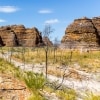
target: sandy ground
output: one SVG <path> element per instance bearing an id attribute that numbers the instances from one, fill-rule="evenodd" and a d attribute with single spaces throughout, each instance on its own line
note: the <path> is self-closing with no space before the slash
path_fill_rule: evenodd
<path id="1" fill-rule="evenodd" d="M 95 94 L 96 94 L 100 95 L 100 81 L 98 80 L 96 80 L 96 75 L 93 75 L 89 73 L 85 73 L 87 72 L 77 70 L 77 71 L 80 75 L 84 75 L 86 77 L 85 81 L 84 79 L 82 80 L 77 80 L 73 78 L 65 78 L 63 82 L 63 84 L 62 81 L 62 77 L 58 77 L 53 75 L 48 75 L 48 79 L 52 82 L 57 81 L 59 84 L 62 83 L 64 86 L 75 89 L 76 90 L 81 93 L 83 92 L 90 91 L 94 93 Z M 28 64 L 24 64 L 20 62 L 14 61 L 16 60 L 11 59 L 10 61 L 17 67 L 19 67 L 23 70 L 30 71 L 32 71 L 36 73 L 43 73 L 45 76 L 45 65 L 43 64 L 34 64 L 36 65 Z M 5 60 L 9 61 L 10 53 L 7 53 L 3 55 L 1 54 L 0 53 L 0 57 L 5 59 Z"/>

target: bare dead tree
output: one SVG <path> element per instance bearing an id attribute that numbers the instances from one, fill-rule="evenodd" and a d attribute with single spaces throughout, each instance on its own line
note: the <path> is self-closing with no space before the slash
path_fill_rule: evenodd
<path id="1" fill-rule="evenodd" d="M 10 64 L 12 59 L 12 58 L 14 50 L 14 48 L 13 48 L 16 43 L 15 42 L 15 34 L 13 34 L 11 35 L 12 41 L 10 48 Z"/>
<path id="2" fill-rule="evenodd" d="M 20 41 L 20 45 L 22 49 L 21 52 L 23 65 L 24 67 L 24 71 L 25 69 L 25 43 L 23 37 L 23 34 L 20 35 L 22 38 Z"/>
<path id="3" fill-rule="evenodd" d="M 45 66 L 46 70 L 45 75 L 46 73 L 46 77 L 47 79 L 47 75 L 48 65 L 48 54 L 49 46 L 48 41 L 45 41 L 45 48 L 44 46 L 45 50 Z M 43 31 L 43 37 L 50 39 L 48 38 L 50 38 L 50 34 L 54 31 L 51 27 L 51 26 L 47 24 L 46 26 L 45 24 L 45 27 Z"/>
<path id="4" fill-rule="evenodd" d="M 57 36 L 54 41 L 54 46 L 53 44 L 54 50 L 54 63 L 57 61 L 56 56 L 56 52 L 59 45 L 59 42 Z"/>
<path id="5" fill-rule="evenodd" d="M 11 60 L 13 55 L 13 47 L 10 47 L 10 62 L 11 64 Z"/>
<path id="6" fill-rule="evenodd" d="M 73 54 L 74 43 L 71 39 L 69 42 L 70 55 L 69 56 L 69 62 L 71 65 Z"/>
<path id="7" fill-rule="evenodd" d="M 25 47 L 23 45 L 22 50 L 22 58 L 24 69 L 25 71 Z"/>

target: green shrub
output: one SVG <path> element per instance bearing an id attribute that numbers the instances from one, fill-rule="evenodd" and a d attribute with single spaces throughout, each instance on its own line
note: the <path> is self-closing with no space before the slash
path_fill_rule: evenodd
<path id="1" fill-rule="evenodd" d="M 67 90 L 62 91 L 64 90 L 60 91 L 62 90 L 57 90 L 57 96 L 62 100 L 76 100 L 76 94 L 75 90 L 71 89 L 65 89 Z"/>
<path id="2" fill-rule="evenodd" d="M 45 98 L 40 95 L 36 90 L 29 98 L 28 100 L 47 100 Z"/>
<path id="3" fill-rule="evenodd" d="M 24 76 L 24 80 L 28 88 L 33 91 L 36 89 L 41 89 L 44 84 L 45 80 L 45 79 L 42 74 L 37 74 L 36 72 L 36 74 L 32 72 L 26 72 L 26 75 Z"/>

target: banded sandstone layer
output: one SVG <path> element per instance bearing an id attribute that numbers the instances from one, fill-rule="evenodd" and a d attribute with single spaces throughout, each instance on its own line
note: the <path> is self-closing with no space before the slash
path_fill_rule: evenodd
<path id="1" fill-rule="evenodd" d="M 10 47 L 15 46 L 24 46 L 28 47 L 37 46 L 43 45 L 42 37 L 40 32 L 39 32 L 37 28 L 33 27 L 35 28 L 25 28 L 25 26 L 23 25 L 14 25 L 10 26 L 4 26 L 0 27 L 0 46 L 12 46 Z"/>
<path id="2" fill-rule="evenodd" d="M 88 46 L 92 48 L 93 47 L 100 47 L 100 17 L 95 17 L 91 19 L 90 19 L 86 17 L 82 17 L 84 18 L 76 19 L 75 19 L 73 23 L 68 26 L 65 31 L 65 35 L 63 37 L 61 41 L 64 45 L 65 43 L 68 48 L 71 46 L 72 46 L 72 48 L 88 47 Z"/>

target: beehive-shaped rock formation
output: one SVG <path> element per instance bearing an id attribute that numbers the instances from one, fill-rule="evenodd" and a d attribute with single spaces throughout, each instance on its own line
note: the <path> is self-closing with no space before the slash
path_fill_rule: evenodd
<path id="1" fill-rule="evenodd" d="M 73 23 L 68 26 L 65 31 L 65 35 L 63 37 L 61 41 L 62 43 L 69 44 L 69 46 L 71 42 L 72 44 L 70 45 L 76 45 L 73 47 L 77 46 L 76 47 L 79 45 L 88 47 L 87 46 L 93 47 L 100 46 L 100 18 L 98 17 L 93 18 L 91 19 L 84 17 L 83 18 L 77 19 L 75 19 Z"/>
<path id="2" fill-rule="evenodd" d="M 14 25 L 10 26 L 4 26 L 0 27 L 0 46 L 27 46 L 25 47 L 39 46 L 43 44 L 42 37 L 40 33 L 37 28 L 33 27 L 35 28 L 25 28 L 25 26 L 23 25 Z"/>

